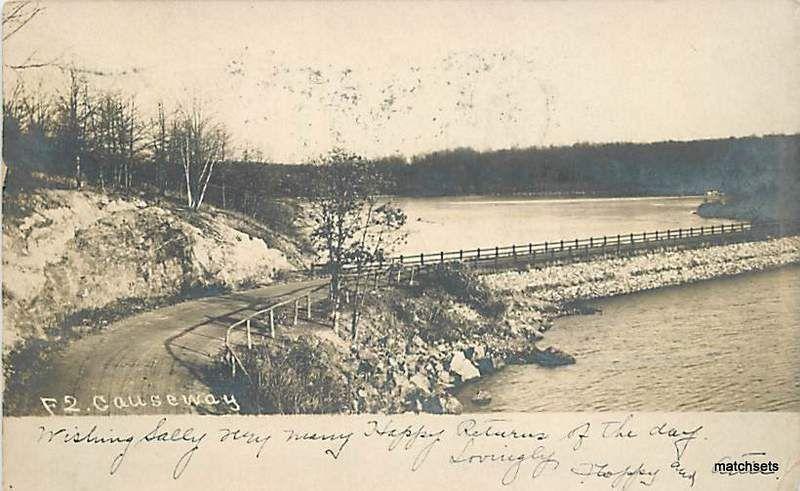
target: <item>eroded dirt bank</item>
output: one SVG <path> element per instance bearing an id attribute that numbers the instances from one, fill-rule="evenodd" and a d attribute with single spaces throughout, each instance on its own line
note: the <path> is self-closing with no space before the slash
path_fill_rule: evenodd
<path id="1" fill-rule="evenodd" d="M 291 241 L 256 223 L 213 209 L 194 212 L 169 204 L 159 204 L 132 197 L 113 197 L 89 191 L 41 190 L 7 197 L 3 231 L 3 274 L 4 338 L 6 348 L 24 337 L 44 337 L 48 329 L 59 326 L 70 316 L 82 311 L 99 310 L 119 302 L 162 298 L 193 290 L 216 288 L 229 289 L 270 283 L 278 271 L 294 269 L 285 252 L 296 249 Z"/>

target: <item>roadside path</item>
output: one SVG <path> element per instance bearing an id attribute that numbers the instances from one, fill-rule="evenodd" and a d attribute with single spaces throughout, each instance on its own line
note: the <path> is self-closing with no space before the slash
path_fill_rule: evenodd
<path id="1" fill-rule="evenodd" d="M 56 361 L 51 375 L 31 395 L 31 412 L 35 415 L 49 415 L 39 398 L 53 398 L 49 403 L 54 414 L 94 415 L 103 414 L 151 414 L 199 412 L 185 396 L 204 397 L 212 391 L 203 383 L 202 372 L 221 351 L 227 327 L 234 322 L 285 297 L 324 284 L 325 280 L 317 279 L 281 285 L 276 285 L 218 296 L 187 301 L 130 317 L 113 324 L 101 333 L 91 334 L 70 344 Z M 138 407 L 119 407 L 141 400 L 148 405 Z M 168 401 L 168 395 L 175 397 L 175 406 Z"/>

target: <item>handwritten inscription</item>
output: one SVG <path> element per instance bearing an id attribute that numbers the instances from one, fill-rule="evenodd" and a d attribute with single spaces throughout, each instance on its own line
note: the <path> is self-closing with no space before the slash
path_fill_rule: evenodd
<path id="1" fill-rule="evenodd" d="M 691 448 L 703 439 L 703 426 L 680 424 L 668 421 L 638 425 L 634 414 L 619 418 L 591 418 L 562 428 L 524 427 L 508 418 L 443 418 L 436 424 L 437 418 L 429 418 L 422 422 L 410 417 L 378 417 L 343 427 L 320 429 L 318 424 L 308 428 L 300 424 L 267 427 L 262 419 L 233 426 L 214 427 L 214 419 L 194 420 L 197 426 L 172 424 L 167 417 L 156 418 L 147 430 L 134 433 L 114 429 L 113 423 L 56 427 L 41 425 L 36 439 L 39 444 L 52 446 L 108 448 L 108 475 L 117 476 L 132 453 L 167 447 L 174 456 L 170 471 L 171 479 L 179 479 L 190 471 L 199 454 L 224 449 L 240 449 L 252 458 L 261 459 L 267 453 L 298 452 L 315 454 L 331 464 L 355 457 L 364 447 L 402 459 L 410 472 L 416 472 L 426 466 L 496 476 L 498 486 L 507 486 L 522 481 L 569 477 L 578 483 L 625 491 L 636 488 L 646 488 L 666 479 L 666 486 L 692 488 L 699 482 L 699 474 L 691 459 Z M 642 456 L 627 451 L 639 444 L 655 450 Z"/>

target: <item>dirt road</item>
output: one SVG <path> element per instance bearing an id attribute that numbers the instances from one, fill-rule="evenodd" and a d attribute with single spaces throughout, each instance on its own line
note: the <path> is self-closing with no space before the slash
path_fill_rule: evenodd
<path id="1" fill-rule="evenodd" d="M 232 323 L 285 297 L 323 284 L 325 280 L 312 280 L 303 282 L 272 286 L 214 297 L 192 300 L 128 318 L 114 324 L 101 333 L 91 334 L 71 344 L 56 362 L 45 383 L 31 395 L 31 412 L 36 415 L 57 414 L 93 415 L 104 414 L 149 414 L 203 412 L 222 408 L 228 404 L 219 397 L 219 404 L 209 404 L 211 391 L 203 382 L 202 371 L 222 349 L 226 329 Z"/>

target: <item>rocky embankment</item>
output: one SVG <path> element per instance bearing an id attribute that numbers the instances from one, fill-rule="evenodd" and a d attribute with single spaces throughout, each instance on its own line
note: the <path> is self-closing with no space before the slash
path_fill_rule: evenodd
<path id="1" fill-rule="evenodd" d="M 789 237 L 760 242 L 725 245 L 693 250 L 656 252 L 634 257 L 610 257 L 587 262 L 487 275 L 477 278 L 461 273 L 449 273 L 443 278 L 433 278 L 416 289 L 399 289 L 376 294 L 371 300 L 362 324 L 361 347 L 350 354 L 347 373 L 353 392 L 352 411 L 416 411 L 458 413 L 461 409 L 460 403 L 451 395 L 458 386 L 491 373 L 510 363 L 536 363 L 552 365 L 574 362 L 569 355 L 552 348 L 539 349 L 543 335 L 554 318 L 574 312 L 581 301 L 688 283 L 800 263 L 800 237 Z"/>
<path id="2" fill-rule="evenodd" d="M 95 312 L 123 302 L 169 298 L 186 292 L 214 288 L 234 288 L 270 282 L 278 271 L 294 269 L 283 250 L 291 250 L 291 243 L 259 225 L 242 218 L 211 208 L 195 212 L 167 203 L 158 204 L 133 197 L 114 197 L 95 192 L 45 189 L 7 197 L 4 203 L 3 266 L 4 346 L 8 348 L 21 338 L 43 338 L 67 323 L 65 319 L 83 312 Z"/>
<path id="3" fill-rule="evenodd" d="M 800 237 L 788 237 L 760 242 L 733 244 L 693 250 L 669 251 L 624 258 L 609 258 L 583 263 L 555 266 L 523 272 L 507 272 L 484 276 L 482 280 L 486 286 L 503 297 L 508 306 L 506 321 L 513 324 L 538 324 L 546 329 L 551 319 L 574 312 L 573 306 L 583 301 L 690 283 L 715 278 L 771 269 L 800 262 Z"/>

